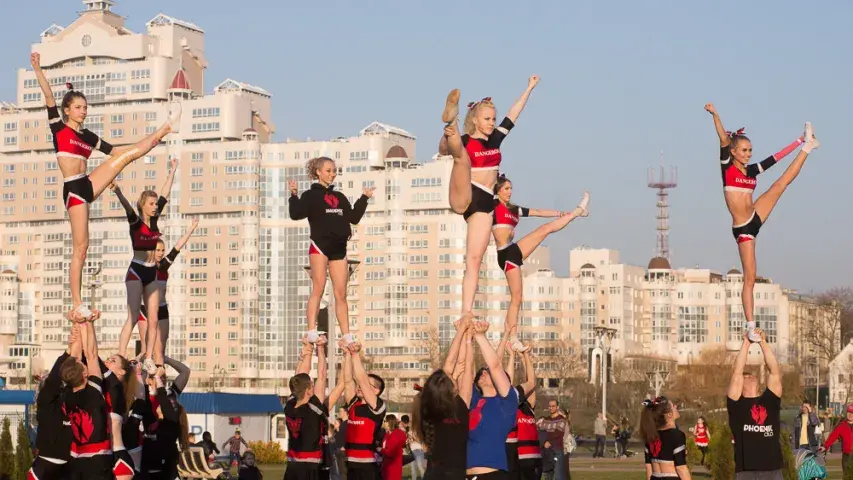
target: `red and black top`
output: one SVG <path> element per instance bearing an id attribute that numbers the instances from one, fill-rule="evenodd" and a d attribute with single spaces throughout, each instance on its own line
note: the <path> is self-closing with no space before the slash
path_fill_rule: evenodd
<path id="1" fill-rule="evenodd" d="M 349 419 L 347 423 L 345 451 L 347 460 L 353 464 L 373 464 L 378 461 L 375 454 L 379 445 L 383 422 L 386 411 L 386 406 L 381 398 L 377 398 L 376 409 L 371 408 L 368 404 L 356 397 L 351 403 L 348 409 Z"/>
<path id="2" fill-rule="evenodd" d="M 165 197 L 159 196 L 157 203 L 157 215 L 150 218 L 149 222 L 150 226 L 145 224 L 142 220 L 132 208 L 126 208 L 126 212 L 129 224 L 130 235 L 132 243 L 132 247 L 134 251 L 152 251 L 156 249 L 156 246 L 162 235 L 158 226 L 158 219 L 168 201 Z"/>
<path id="3" fill-rule="evenodd" d="M 517 444 L 519 464 L 523 466 L 530 465 L 539 465 L 541 461 L 541 453 L 539 439 L 539 432 L 536 423 L 534 410 L 524 397 L 521 387 L 518 387 L 522 400 L 517 411 L 516 419 L 517 435 Z"/>
<path id="4" fill-rule="evenodd" d="M 508 206 L 497 200 L 493 215 L 493 229 L 504 228 L 514 229 L 518 225 L 520 217 L 528 217 L 530 212 L 530 208 L 521 207 L 512 205 Z"/>
<path id="5" fill-rule="evenodd" d="M 320 464 L 323 459 L 323 442 L 328 426 L 327 418 L 329 414 L 328 409 L 316 396 L 312 395 L 308 402 L 298 407 L 296 398 L 292 396 L 286 402 L 284 411 L 288 433 L 288 441 L 287 458 L 288 462 L 296 462 Z"/>
<path id="6" fill-rule="evenodd" d="M 145 399 L 139 399 L 137 398 L 131 406 L 130 410 L 122 426 L 122 437 L 124 446 L 128 450 L 133 450 L 141 446 L 143 442 L 143 432 L 140 428 L 143 418 L 143 413 L 150 408 Z"/>
<path id="7" fill-rule="evenodd" d="M 70 389 L 63 386 L 59 372 L 62 365 L 69 355 L 65 353 L 57 359 L 48 376 L 39 390 L 36 399 L 37 407 L 36 416 L 38 427 L 36 441 L 36 446 L 39 456 L 62 461 L 70 461 L 70 447 L 72 440 L 72 434 L 71 425 L 65 413 L 64 398 L 70 393 Z"/>
<path id="8" fill-rule="evenodd" d="M 59 156 L 76 158 L 86 161 L 91 155 L 93 150 L 98 150 L 107 155 L 111 153 L 113 149 L 112 145 L 102 140 L 94 133 L 87 129 L 83 129 L 79 132 L 67 126 L 62 120 L 57 106 L 47 107 L 49 123 L 52 134 L 55 151 Z"/>
<path id="9" fill-rule="evenodd" d="M 169 276 L 168 271 L 169 270 L 180 251 L 173 247 L 169 254 L 164 257 L 159 263 L 157 267 L 156 276 L 156 280 L 161 283 L 166 284 L 168 280 Z M 161 305 L 166 305 L 165 298 L 161 299 Z"/>
<path id="10" fill-rule="evenodd" d="M 72 435 L 71 454 L 72 458 L 91 457 L 112 454 L 111 442 L 109 434 L 109 428 L 107 404 L 103 392 L 103 379 L 90 375 L 85 388 L 77 392 L 69 392 L 66 397 L 64 410 L 71 424 Z"/>
<path id="11" fill-rule="evenodd" d="M 462 142 L 465 147 L 470 160 L 472 171 L 479 171 L 498 170 L 502 160 L 502 156 L 500 150 L 501 143 L 508 134 L 510 130 L 514 127 L 514 123 L 508 118 L 504 118 L 487 139 L 474 138 L 467 134 L 462 136 Z"/>

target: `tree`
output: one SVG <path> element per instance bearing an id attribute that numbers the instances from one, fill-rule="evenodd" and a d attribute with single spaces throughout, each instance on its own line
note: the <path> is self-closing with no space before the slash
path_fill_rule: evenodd
<path id="1" fill-rule="evenodd" d="M 733 479 L 735 476 L 735 471 L 734 450 L 732 442 L 733 437 L 729 426 L 725 424 L 714 424 L 710 426 L 712 434 L 711 440 L 709 445 L 710 467 L 712 478 L 719 479 Z"/>
<path id="2" fill-rule="evenodd" d="M 826 323 L 832 328 L 819 329 L 812 336 L 819 353 L 825 355 L 827 360 L 832 360 L 840 350 L 853 336 L 853 287 L 836 287 L 818 296 L 818 301 L 823 309 L 823 314 L 826 318 Z M 831 341 L 833 333 L 838 335 L 836 342 Z M 806 331 L 807 339 L 812 344 L 812 339 Z"/>
<path id="3" fill-rule="evenodd" d="M 547 355 L 552 352 L 546 351 L 543 360 L 550 357 L 554 361 L 550 362 L 540 362 L 539 365 L 545 364 L 549 367 L 543 370 L 540 375 L 540 369 L 537 365 L 537 376 L 544 377 L 546 372 L 548 372 L 555 376 L 559 381 L 560 386 L 557 392 L 558 396 L 571 396 L 572 386 L 573 380 L 581 379 L 586 377 L 587 364 L 586 360 L 582 357 L 580 346 L 575 342 L 567 339 L 563 339 L 553 343 L 553 355 Z"/>
<path id="4" fill-rule="evenodd" d="M 15 452 L 15 461 L 16 471 L 13 480 L 27 480 L 27 473 L 33 462 L 33 451 L 31 447 L 27 430 L 26 423 L 23 418 L 18 424 L 17 433 L 17 444 Z"/>
<path id="5" fill-rule="evenodd" d="M 704 349 L 699 356 L 688 365 L 679 366 L 675 381 L 667 390 L 675 398 L 687 399 L 689 406 L 701 410 L 712 410 L 721 408 L 725 406 L 725 396 L 720 393 L 725 392 L 731 379 L 734 356 L 723 347 Z"/>
<path id="6" fill-rule="evenodd" d="M 419 345 L 424 351 L 423 357 L 419 360 L 429 365 L 430 373 L 442 367 L 443 360 L 446 356 L 447 352 L 442 355 L 441 347 L 438 330 L 437 326 L 432 326 L 424 332 L 426 336 L 421 338 Z"/>
<path id="7" fill-rule="evenodd" d="M 782 429 L 779 436 L 780 445 L 782 450 L 783 466 L 782 471 L 784 480 L 798 480 L 797 466 L 795 456 L 791 446 L 791 436 L 787 429 Z"/>
<path id="8" fill-rule="evenodd" d="M 2 433 L 0 433 L 0 478 L 12 478 L 12 476 L 15 472 L 15 467 L 14 452 L 10 429 L 10 421 L 8 417 L 3 418 Z"/>

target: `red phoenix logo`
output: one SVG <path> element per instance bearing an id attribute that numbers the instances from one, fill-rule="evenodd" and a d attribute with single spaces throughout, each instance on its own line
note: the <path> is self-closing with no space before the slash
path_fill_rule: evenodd
<path id="1" fill-rule="evenodd" d="M 89 413 L 84 410 L 77 408 L 73 408 L 70 412 L 66 410 L 65 412 L 71 424 L 73 436 L 76 442 L 82 445 L 88 443 L 91 436 L 94 430 L 94 426 L 93 421 Z"/>
<path id="2" fill-rule="evenodd" d="M 302 422 L 302 418 L 286 418 L 287 425 L 290 432 L 294 439 L 299 439 L 300 433 Z"/>
<path id="3" fill-rule="evenodd" d="M 329 194 L 325 194 L 324 199 L 327 204 L 332 208 L 338 208 L 339 200 L 335 195 Z"/>
<path id="4" fill-rule="evenodd" d="M 470 412 L 469 419 L 469 431 L 476 429 L 482 419 L 482 410 L 486 402 L 482 397 L 478 402 L 475 408 Z"/>
<path id="5" fill-rule="evenodd" d="M 653 457 L 658 457 L 660 453 L 662 447 L 662 443 L 660 439 L 661 438 L 657 438 L 649 444 L 650 453 L 651 453 Z"/>
<path id="6" fill-rule="evenodd" d="M 767 412 L 765 406 L 756 404 L 751 409 L 751 415 L 754 421 L 759 425 L 763 425 L 766 420 L 767 416 Z"/>

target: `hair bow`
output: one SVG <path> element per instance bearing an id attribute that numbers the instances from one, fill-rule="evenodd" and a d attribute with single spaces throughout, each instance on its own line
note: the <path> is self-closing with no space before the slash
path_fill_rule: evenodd
<path id="1" fill-rule="evenodd" d="M 745 131 L 745 127 L 743 127 L 738 130 L 734 132 L 728 131 L 726 131 L 726 134 L 730 137 L 740 136 L 744 135 Z"/>
<path id="2" fill-rule="evenodd" d="M 484 102 L 490 102 L 492 101 L 492 97 L 485 97 L 479 101 L 475 102 L 469 102 L 467 106 L 469 110 L 473 108 L 477 105 Z"/>
<path id="3" fill-rule="evenodd" d="M 68 91 L 69 90 L 73 90 L 73 86 L 72 83 L 68 82 L 66 82 L 65 85 Z"/>

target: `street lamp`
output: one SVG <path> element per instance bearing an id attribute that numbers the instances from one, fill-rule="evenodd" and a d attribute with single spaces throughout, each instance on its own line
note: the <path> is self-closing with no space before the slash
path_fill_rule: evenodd
<path id="1" fill-rule="evenodd" d="M 616 329 L 602 326 L 594 327 L 595 334 L 598 338 L 602 349 L 601 365 L 602 393 L 602 415 L 606 420 L 607 383 L 608 379 L 607 372 L 607 361 L 610 349 L 611 342 L 616 332 Z"/>

